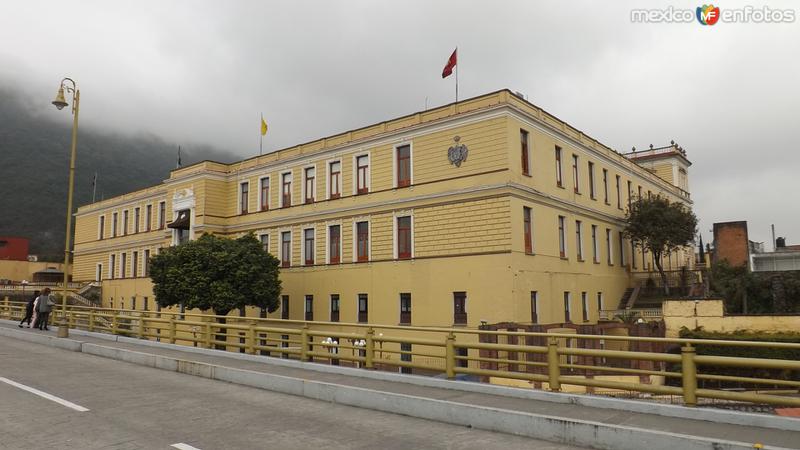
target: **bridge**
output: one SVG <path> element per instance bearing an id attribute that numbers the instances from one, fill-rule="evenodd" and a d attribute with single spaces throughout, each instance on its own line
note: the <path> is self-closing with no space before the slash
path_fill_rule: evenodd
<path id="1" fill-rule="evenodd" d="M 643 448 L 710 449 L 797 448 L 800 424 L 795 418 L 703 407 L 689 407 L 651 402 L 510 387 L 325 364 L 175 344 L 83 330 L 71 330 L 72 338 L 60 339 L 51 333 L 20 329 L 12 321 L 0 320 L 0 349 L 4 362 L 0 377 L 95 412 L 92 421 L 71 416 L 92 413 L 69 409 L 47 413 L 59 418 L 56 431 L 43 438 L 31 428 L 30 419 L 52 409 L 37 395 L 8 383 L 0 383 L 0 394 L 4 399 L 0 411 L 11 418 L 11 435 L 34 446 L 49 445 L 61 448 L 92 448 L 116 445 L 120 448 L 166 448 L 174 444 L 186 445 L 178 448 L 297 448 L 323 444 L 329 447 L 434 448 L 590 448 L 639 449 Z"/>

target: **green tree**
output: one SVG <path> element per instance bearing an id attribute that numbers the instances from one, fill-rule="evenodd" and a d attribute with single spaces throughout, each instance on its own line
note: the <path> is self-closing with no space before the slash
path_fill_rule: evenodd
<path id="1" fill-rule="evenodd" d="M 150 259 L 150 276 L 153 281 L 153 290 L 158 304 L 163 307 L 175 306 L 182 303 L 188 308 L 211 310 L 218 315 L 226 315 L 232 310 L 248 306 L 263 308 L 270 312 L 278 309 L 281 287 L 277 258 L 265 251 L 252 233 L 234 240 L 205 234 L 198 239 L 178 246 L 166 248 Z"/>
<path id="2" fill-rule="evenodd" d="M 683 204 L 671 201 L 658 195 L 647 198 L 639 198 L 632 202 L 626 214 L 626 226 L 624 232 L 625 236 L 652 253 L 656 267 L 661 277 L 665 294 L 669 296 L 669 288 L 666 274 L 663 269 L 662 256 L 693 243 L 698 221 L 694 213 Z"/>

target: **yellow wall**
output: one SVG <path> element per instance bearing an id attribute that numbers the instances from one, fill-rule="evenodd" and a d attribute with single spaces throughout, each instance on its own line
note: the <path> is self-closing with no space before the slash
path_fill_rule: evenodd
<path id="1" fill-rule="evenodd" d="M 723 300 L 714 299 L 710 300 L 691 301 L 672 300 L 664 302 L 662 311 L 666 327 L 666 337 L 677 337 L 682 327 L 693 329 L 701 327 L 706 331 L 727 333 L 739 331 L 748 331 L 774 333 L 780 332 L 793 331 L 800 328 L 800 315 L 745 315 L 729 316 L 725 315 Z"/>
<path id="2" fill-rule="evenodd" d="M 371 323 L 396 323 L 399 319 L 399 293 L 411 292 L 413 325 L 451 325 L 453 320 L 453 292 L 466 290 L 469 323 L 531 320 L 531 291 L 538 292 L 540 323 L 564 321 L 564 292 L 570 292 L 571 321 L 582 322 L 581 292 L 587 292 L 588 323 L 598 320 L 598 293 L 602 294 L 604 308 L 615 308 L 631 280 L 632 261 L 630 243 L 623 241 L 625 260 L 621 265 L 619 237 L 628 200 L 627 181 L 631 181 L 634 195 L 639 187 L 677 201 L 689 202 L 674 186 L 551 115 L 503 90 L 453 105 L 411 115 L 227 165 L 205 162 L 174 171 L 164 184 L 80 208 L 77 214 L 75 272 L 77 280 L 94 280 L 98 264 L 103 264 L 103 303 L 130 306 L 131 297 L 153 299 L 149 280 L 142 277 L 142 251 L 173 245 L 173 230 L 155 230 L 111 238 L 110 215 L 124 211 L 152 203 L 156 222 L 158 201 L 166 202 L 168 223 L 179 208 L 191 208 L 193 238 L 207 232 L 233 237 L 246 233 L 269 234 L 269 251 L 280 257 L 280 232 L 292 232 L 291 267 L 282 269 L 283 294 L 290 297 L 291 318 L 302 319 L 304 295 L 314 295 L 315 318 L 328 319 L 330 293 L 341 295 L 341 321 L 356 321 L 356 294 L 369 293 Z M 412 216 L 413 259 L 396 261 L 396 216 Z M 354 263 L 354 222 L 367 220 L 370 225 L 370 263 Z M 396 188 L 395 147 L 411 145 L 412 186 Z M 333 266 L 326 262 L 327 226 L 341 224 L 342 262 Z M 355 156 L 366 154 L 370 157 L 369 194 L 355 195 Z M 341 161 L 341 199 L 327 198 L 328 163 Z M 448 150 L 457 136 L 469 149 L 468 159 L 457 167 L 448 162 Z M 306 267 L 303 255 L 303 229 L 315 229 L 315 265 Z M 533 254 L 524 254 L 523 207 L 532 208 Z M 521 174 L 520 128 L 529 132 L 530 175 Z M 304 171 L 308 167 L 315 167 L 314 203 L 304 204 Z M 292 172 L 292 206 L 281 208 L 281 174 Z M 558 216 L 566 217 L 567 257 L 559 257 Z M 260 211 L 260 178 L 270 177 L 269 211 Z M 556 186 L 554 147 L 561 146 L 563 187 Z M 249 182 L 248 214 L 240 214 L 240 183 Z M 576 219 L 582 222 L 583 260 L 576 258 Z M 597 225 L 598 261 L 593 261 L 590 225 Z M 140 252 L 139 278 L 132 278 L 131 252 Z M 578 156 L 579 192 L 575 191 L 572 172 L 572 154 Z M 105 239 L 97 240 L 99 215 L 106 215 Z M 588 162 L 594 165 L 595 196 L 590 195 Z M 111 281 L 108 267 L 110 253 L 117 259 L 117 271 Z M 606 229 L 611 231 L 612 264 L 607 261 Z M 127 254 L 127 272 L 119 273 L 121 254 Z M 603 185 L 603 169 L 607 170 L 608 202 Z M 620 177 L 620 203 L 616 194 L 616 176 Z"/>
<path id="3" fill-rule="evenodd" d="M 14 281 L 21 281 L 23 280 L 32 281 L 34 273 L 51 267 L 55 268 L 59 270 L 63 270 L 63 263 L 43 262 L 16 261 L 8 260 L 0 260 L 0 279 L 8 279 Z"/>

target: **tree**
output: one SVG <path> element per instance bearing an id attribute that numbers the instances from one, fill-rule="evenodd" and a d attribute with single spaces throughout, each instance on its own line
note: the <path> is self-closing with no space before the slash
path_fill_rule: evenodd
<path id="1" fill-rule="evenodd" d="M 163 307 L 174 306 L 183 303 L 186 307 L 212 311 L 218 315 L 226 315 L 232 310 L 248 306 L 263 308 L 270 312 L 278 309 L 281 287 L 277 258 L 265 251 L 252 233 L 234 240 L 204 233 L 199 239 L 164 249 L 150 259 L 150 276 L 154 282 L 153 289 L 157 303 Z"/>
<path id="2" fill-rule="evenodd" d="M 639 198 L 631 203 L 626 215 L 626 226 L 624 232 L 625 236 L 652 253 L 654 261 L 662 280 L 665 294 L 669 296 L 669 288 L 666 274 L 663 269 L 662 256 L 693 243 L 698 221 L 694 213 L 682 203 L 672 202 L 665 198 L 657 195 L 652 197 L 644 198 Z"/>

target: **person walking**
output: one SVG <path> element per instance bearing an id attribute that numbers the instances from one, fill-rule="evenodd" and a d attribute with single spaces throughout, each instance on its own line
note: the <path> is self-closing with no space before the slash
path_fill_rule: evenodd
<path id="1" fill-rule="evenodd" d="M 38 328 L 41 330 L 49 330 L 47 326 L 50 313 L 55 303 L 50 297 L 51 288 L 45 288 L 42 292 L 37 301 L 38 305 L 37 309 L 38 317 Z"/>
<path id="2" fill-rule="evenodd" d="M 37 289 L 34 293 L 33 297 L 27 302 L 26 307 L 26 312 L 25 316 L 19 324 L 18 326 L 21 328 L 23 327 L 23 323 L 27 321 L 27 328 L 30 328 L 33 315 L 34 304 L 36 300 L 40 293 Z"/>

